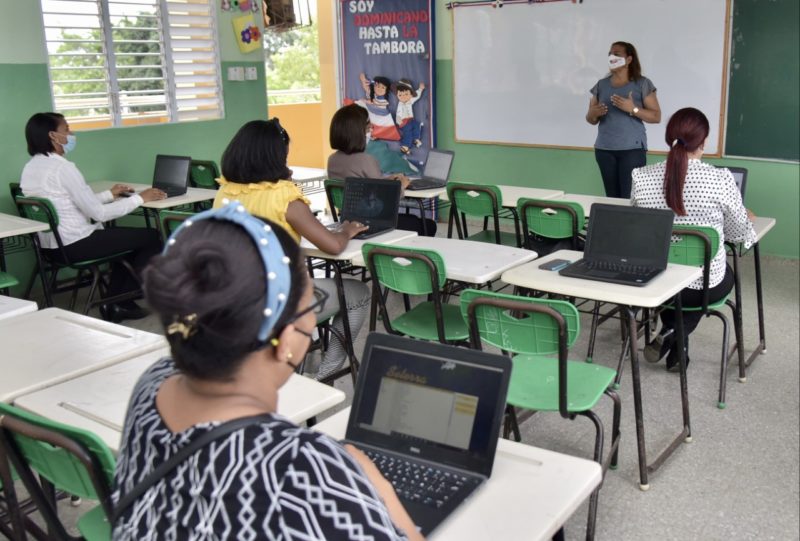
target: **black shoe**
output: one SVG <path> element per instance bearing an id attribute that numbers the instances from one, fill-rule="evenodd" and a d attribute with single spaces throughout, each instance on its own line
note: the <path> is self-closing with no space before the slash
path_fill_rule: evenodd
<path id="1" fill-rule="evenodd" d="M 674 348 L 667 357 L 666 364 L 666 368 L 668 372 L 676 373 L 680 371 L 679 359 L 678 358 L 678 349 Z M 687 369 L 690 362 L 688 351 L 685 354 L 685 361 Z"/>
<path id="2" fill-rule="evenodd" d="M 124 320 L 135 320 L 144 318 L 149 315 L 148 311 L 142 308 L 135 303 L 131 301 L 129 305 L 127 302 L 125 306 L 123 306 L 116 304 L 104 304 L 100 306 L 100 313 L 102 318 L 107 321 L 118 323 Z"/>
<path id="3" fill-rule="evenodd" d="M 647 361 L 651 363 L 657 363 L 672 350 L 675 340 L 675 334 L 672 328 L 665 328 L 653 341 L 644 348 L 644 356 Z"/>

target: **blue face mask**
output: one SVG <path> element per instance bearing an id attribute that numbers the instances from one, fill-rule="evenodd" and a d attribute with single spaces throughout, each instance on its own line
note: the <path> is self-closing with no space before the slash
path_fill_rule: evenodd
<path id="1" fill-rule="evenodd" d="M 62 145 L 63 150 L 65 154 L 71 152 L 75 148 L 77 141 L 75 135 L 69 134 L 66 136 L 67 140 L 66 144 Z"/>

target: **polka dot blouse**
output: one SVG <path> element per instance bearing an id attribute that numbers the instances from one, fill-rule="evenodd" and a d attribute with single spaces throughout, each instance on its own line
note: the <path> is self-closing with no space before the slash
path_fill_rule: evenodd
<path id="1" fill-rule="evenodd" d="M 719 168 L 696 159 L 690 159 L 684 186 L 684 206 L 687 216 L 675 216 L 674 225 L 687 225 L 710 226 L 720 233 L 720 247 L 711 264 L 709 286 L 714 287 L 721 282 L 725 274 L 726 258 L 723 242 L 743 242 L 748 249 L 755 240 L 755 232 L 742 202 L 741 195 L 729 170 L 725 168 Z M 631 200 L 633 206 L 652 208 L 668 209 L 663 186 L 666 167 L 666 161 L 633 170 Z M 690 289 L 702 289 L 702 277 L 689 285 Z"/>

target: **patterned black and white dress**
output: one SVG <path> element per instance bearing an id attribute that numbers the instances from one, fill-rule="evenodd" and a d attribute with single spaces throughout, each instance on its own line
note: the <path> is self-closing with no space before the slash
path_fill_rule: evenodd
<path id="1" fill-rule="evenodd" d="M 718 251 L 710 265 L 709 280 L 710 287 L 714 287 L 722 281 L 725 274 L 726 258 L 723 242 L 743 242 L 748 249 L 755 240 L 756 236 L 742 201 L 741 195 L 730 170 L 713 166 L 698 159 L 689 159 L 683 193 L 685 216 L 675 216 L 674 225 L 692 225 L 713 227 L 720 234 L 720 243 Z M 649 208 L 668 209 L 664 189 L 664 180 L 666 169 L 666 161 L 633 170 L 631 200 L 633 206 Z M 702 277 L 687 286 L 692 289 L 703 289 Z"/>
<path id="2" fill-rule="evenodd" d="M 212 540 L 221 539 L 254 540 L 258 539 L 291 540 L 388 540 L 407 539 L 393 524 L 386 508 L 359 466 L 338 442 L 324 435 L 297 426 L 277 414 L 269 420 L 238 430 L 198 451 L 129 507 L 113 529 L 114 540 Z M 174 435 L 163 422 L 155 406 L 156 394 L 162 382 L 177 371 L 171 359 L 163 359 L 146 371 L 135 387 L 128 410 L 117 466 L 113 498 L 115 503 L 158 465 L 166 461 L 182 447 L 214 427 L 218 423 L 202 423 Z"/>

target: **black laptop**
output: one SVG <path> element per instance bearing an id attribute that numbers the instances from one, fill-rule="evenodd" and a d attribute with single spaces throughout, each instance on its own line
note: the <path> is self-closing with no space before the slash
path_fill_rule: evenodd
<path id="1" fill-rule="evenodd" d="M 189 185 L 191 158 L 183 156 L 157 155 L 156 159 L 152 186 L 165 192 L 168 198 L 185 194 Z"/>
<path id="2" fill-rule="evenodd" d="M 399 205 L 402 189 L 401 183 L 395 180 L 358 178 L 347 178 L 345 182 L 340 220 L 359 222 L 369 226 L 369 229 L 357 235 L 355 239 L 365 239 L 394 230 L 397 225 Z M 333 224 L 334 229 L 339 224 Z"/>
<path id="3" fill-rule="evenodd" d="M 614 205 L 592 204 L 583 258 L 560 270 L 559 274 L 566 276 L 636 286 L 644 286 L 667 267 L 674 214 L 672 210 L 651 209 Z"/>
<path id="4" fill-rule="evenodd" d="M 435 149 L 430 149 L 421 178 L 410 177 L 411 181 L 406 189 L 411 190 L 420 190 L 438 188 L 444 187 L 447 183 L 454 158 L 454 152 Z"/>
<path id="5" fill-rule="evenodd" d="M 367 339 L 346 433 L 346 440 L 366 453 L 394 488 L 407 511 L 423 534 L 428 535 L 491 475 L 506 399 L 511 369 L 510 358 L 470 349 L 415 340 L 387 334 L 371 333 Z"/>

